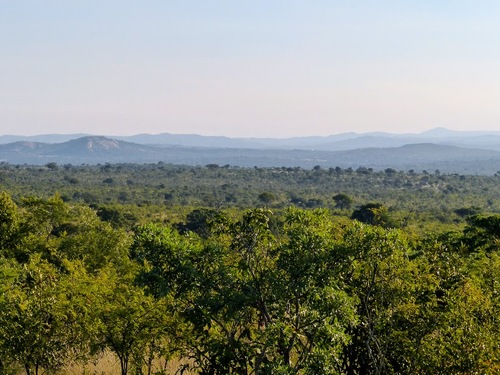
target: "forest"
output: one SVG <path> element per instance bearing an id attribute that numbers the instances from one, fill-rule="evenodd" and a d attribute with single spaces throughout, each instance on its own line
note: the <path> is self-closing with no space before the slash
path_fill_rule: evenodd
<path id="1" fill-rule="evenodd" d="M 312 374 L 495 374 L 500 372 L 500 183 L 500 173 L 490 176 L 458 175 L 432 171 L 400 171 L 390 168 L 378 172 L 370 168 L 243 168 L 213 164 L 198 167 L 164 164 L 59 165 L 55 161 L 42 166 L 0 164 L 0 374 L 73 374 L 75 366 L 87 374 L 86 366 L 110 354 L 118 364 L 119 373 L 124 374 Z"/>

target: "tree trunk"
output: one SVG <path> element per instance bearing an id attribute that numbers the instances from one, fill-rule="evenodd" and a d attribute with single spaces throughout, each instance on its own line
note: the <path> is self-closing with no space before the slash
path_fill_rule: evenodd
<path id="1" fill-rule="evenodd" d="M 129 360 L 128 356 L 120 356 L 120 357 L 121 375 L 127 375 L 128 373 L 128 364 Z"/>

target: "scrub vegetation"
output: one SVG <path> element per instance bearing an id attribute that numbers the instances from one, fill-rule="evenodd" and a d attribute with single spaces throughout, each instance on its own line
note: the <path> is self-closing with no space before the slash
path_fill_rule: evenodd
<path id="1" fill-rule="evenodd" d="M 51 163 L 43 167 L 0 164 L 0 374 L 86 373 L 91 365 L 112 355 L 119 365 L 116 370 L 98 370 L 105 373 L 138 374 L 493 374 L 500 373 L 500 198 L 499 176 L 479 176 L 410 171 L 330 168 L 239 168 L 215 165 L 188 167 L 163 164 L 76 166 Z"/>

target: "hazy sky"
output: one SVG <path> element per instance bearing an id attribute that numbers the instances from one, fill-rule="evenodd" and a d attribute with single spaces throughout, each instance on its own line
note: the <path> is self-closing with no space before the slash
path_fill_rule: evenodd
<path id="1" fill-rule="evenodd" d="M 350 131 L 418 132 L 440 126 L 460 130 L 500 130 L 500 1 L 432 0 L 307 0 L 143 0 L 0 0 L 0 134 L 83 133 L 118 135 L 161 132 L 235 136 L 280 137 L 335 134 Z"/>

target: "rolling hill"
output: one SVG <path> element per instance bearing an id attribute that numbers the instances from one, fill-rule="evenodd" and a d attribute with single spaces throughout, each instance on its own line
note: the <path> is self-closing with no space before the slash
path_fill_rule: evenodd
<path id="1" fill-rule="evenodd" d="M 500 170 L 500 151 L 431 143 L 415 143 L 392 147 L 368 147 L 338 151 L 315 149 L 293 149 L 277 147 L 273 148 L 229 147 L 210 147 L 174 145 L 154 145 L 142 144 L 100 136 L 86 136 L 59 143 L 49 143 L 21 141 L 0 145 L 0 161 L 11 164 L 25 164 L 44 165 L 50 162 L 61 164 L 138 163 L 153 163 L 162 162 L 175 164 L 196 165 L 218 164 L 245 167 L 294 167 L 311 168 L 318 166 L 325 168 L 339 167 L 356 169 L 361 167 L 372 168 L 378 170 L 388 168 L 407 170 L 439 170 L 443 172 L 466 174 L 493 174 Z"/>

